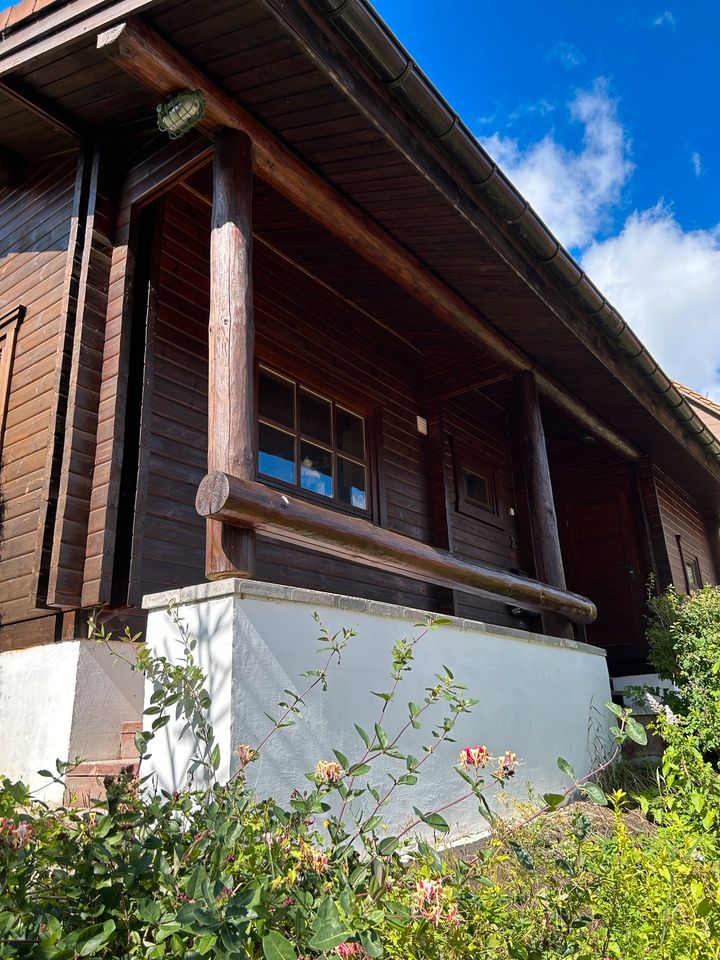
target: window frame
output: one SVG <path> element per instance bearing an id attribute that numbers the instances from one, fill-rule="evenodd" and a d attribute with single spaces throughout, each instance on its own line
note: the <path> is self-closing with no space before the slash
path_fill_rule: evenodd
<path id="1" fill-rule="evenodd" d="M 453 442 L 452 447 L 453 468 L 455 489 L 455 508 L 456 512 L 502 530 L 507 529 L 498 494 L 497 471 L 490 467 L 484 459 L 466 445 Z M 489 497 L 486 505 L 468 495 L 465 478 L 467 472 L 480 478 L 486 483 Z"/>
<path id="2" fill-rule="evenodd" d="M 25 309 L 24 305 L 18 305 L 10 310 L 0 314 L 0 450 L 4 442 L 5 425 L 8 407 L 18 327 L 25 314 Z"/>
<path id="3" fill-rule="evenodd" d="M 694 590 L 702 589 L 704 585 L 700 564 L 699 556 L 695 555 L 686 555 L 680 534 L 676 534 L 676 540 L 680 557 L 687 594 L 690 594 Z M 688 570 L 692 570 L 697 585 L 692 587 Z"/>
<path id="4" fill-rule="evenodd" d="M 272 488 L 293 494 L 320 506 L 372 521 L 376 520 L 377 496 L 375 488 L 377 480 L 372 433 L 372 417 L 364 406 L 347 402 L 346 398 L 336 395 L 335 391 L 317 387 L 310 378 L 291 373 L 272 361 L 259 358 L 255 365 L 255 436 L 258 453 L 256 474 L 258 481 Z M 295 472 L 296 482 L 291 483 L 260 472 L 259 443 L 259 429 L 262 423 L 293 438 L 295 457 Z M 268 417 L 261 417 L 259 408 L 260 374 L 264 371 L 293 386 L 294 420 L 295 430 Z M 301 467 L 300 452 L 303 441 L 329 453 L 332 458 L 332 474 L 333 494 L 328 496 L 315 492 L 300 485 Z M 330 404 L 331 428 L 331 443 L 325 443 L 303 433 L 300 427 L 300 397 L 303 392 Z M 338 458 L 343 458 L 362 467 L 365 471 L 366 493 L 366 508 L 355 507 L 338 499 Z M 338 410 L 346 412 L 362 421 L 363 429 L 364 459 L 337 448 L 336 416 Z"/>

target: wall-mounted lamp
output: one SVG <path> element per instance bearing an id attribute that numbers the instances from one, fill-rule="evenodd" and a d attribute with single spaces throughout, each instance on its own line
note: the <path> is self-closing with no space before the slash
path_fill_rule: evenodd
<path id="1" fill-rule="evenodd" d="M 171 139 L 179 138 L 193 128 L 204 117 L 206 106 L 205 98 L 200 90 L 187 90 L 177 94 L 165 103 L 158 105 L 157 110 L 157 123 L 160 130 L 167 133 Z"/>

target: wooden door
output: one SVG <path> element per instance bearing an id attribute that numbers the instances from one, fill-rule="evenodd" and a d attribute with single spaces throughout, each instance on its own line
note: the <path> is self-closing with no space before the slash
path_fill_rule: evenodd
<path id="1" fill-rule="evenodd" d="M 647 648 L 644 633 L 644 616 L 647 575 L 639 538 L 639 527 L 630 491 L 624 488 L 577 494 L 561 501 L 559 510 L 568 588 L 592 599 L 598 608 L 598 619 L 586 629 L 588 642 L 606 648 L 611 671 L 618 675 L 625 670 L 634 671 L 644 668 Z"/>

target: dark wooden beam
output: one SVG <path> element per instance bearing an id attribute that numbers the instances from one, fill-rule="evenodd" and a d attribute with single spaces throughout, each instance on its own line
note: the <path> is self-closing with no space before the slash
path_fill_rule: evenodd
<path id="1" fill-rule="evenodd" d="M 513 369 L 484 357 L 471 359 L 460 363 L 456 363 L 440 371 L 435 371 L 425 380 L 425 389 L 427 397 L 438 401 L 450 399 L 480 389 L 513 377 Z"/>
<path id="2" fill-rule="evenodd" d="M 252 529 L 268 537 L 395 574 L 496 600 L 501 599 L 528 609 L 551 612 L 581 623 L 593 622 L 597 613 L 594 604 L 588 599 L 553 586 L 524 578 L 490 567 L 461 560 L 446 551 L 380 527 L 366 520 L 307 502 L 299 498 L 276 491 L 258 482 L 243 480 L 219 472 L 205 476 L 198 490 L 196 506 L 202 516 Z"/>
<path id="3" fill-rule="evenodd" d="M 235 129 L 225 129 L 217 133 L 213 173 L 214 181 L 210 259 L 209 367 L 208 378 L 208 471 L 223 471 L 247 481 L 256 480 L 253 386 L 254 329 L 252 279 L 252 143 L 247 135 Z M 229 576 L 253 576 L 255 564 L 255 537 L 252 531 L 208 521 L 206 539 L 206 576 L 211 579 Z"/>
<path id="4" fill-rule="evenodd" d="M 565 577 L 543 425 L 536 386 L 532 373 L 523 372 L 515 375 L 515 382 L 517 406 L 517 431 L 522 447 L 536 577 L 540 580 L 562 590 L 566 587 Z M 572 629 L 568 622 L 546 611 L 543 616 L 543 628 L 546 633 L 563 636 L 572 636 Z"/>
<path id="5" fill-rule="evenodd" d="M 279 139 L 141 20 L 134 19 L 110 29 L 98 37 L 97 46 L 139 82 L 164 97 L 183 89 L 202 89 L 208 107 L 200 127 L 211 137 L 220 126 L 243 130 L 253 140 L 254 172 L 352 249 L 388 276 L 439 319 L 516 370 L 534 370 L 539 389 L 571 417 L 609 444 L 624 457 L 634 460 L 640 456 L 636 449 L 557 381 L 546 373 L 436 276 L 418 259 L 305 164 Z"/>
<path id="6" fill-rule="evenodd" d="M 57 132 L 76 140 L 81 140 L 85 133 L 78 122 L 69 117 L 55 105 L 38 94 L 16 79 L 6 79 L 0 82 L 0 92 L 21 104 L 30 112 L 49 125 Z"/>

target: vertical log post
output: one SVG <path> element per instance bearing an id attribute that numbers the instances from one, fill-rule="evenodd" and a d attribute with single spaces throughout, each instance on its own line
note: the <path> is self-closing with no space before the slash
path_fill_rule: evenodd
<path id="1" fill-rule="evenodd" d="M 252 278 L 252 143 L 247 135 L 234 129 L 223 129 L 217 134 L 215 145 L 210 270 L 208 457 L 208 471 L 221 470 L 240 479 L 255 480 L 255 438 L 253 384 L 254 328 Z M 206 533 L 206 576 L 211 579 L 233 576 L 253 577 L 255 564 L 255 533 L 208 519 Z"/>
<path id="2" fill-rule="evenodd" d="M 536 579 L 564 590 L 566 586 L 544 431 L 534 375 L 531 371 L 523 371 L 514 376 L 517 412 L 517 432 L 522 444 L 524 473 L 527 492 Z M 553 614 L 542 614 L 544 632 L 551 635 L 566 637 L 573 637 L 573 626 L 565 619 Z"/>

